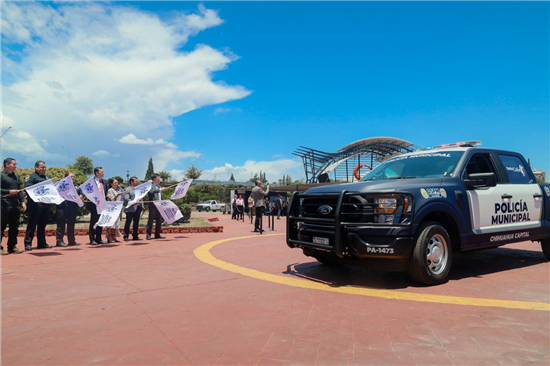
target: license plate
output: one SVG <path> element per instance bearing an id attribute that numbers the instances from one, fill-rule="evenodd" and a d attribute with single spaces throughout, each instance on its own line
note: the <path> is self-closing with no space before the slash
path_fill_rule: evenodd
<path id="1" fill-rule="evenodd" d="M 313 238 L 313 243 L 327 245 L 329 244 L 329 240 L 328 238 L 314 237 Z"/>

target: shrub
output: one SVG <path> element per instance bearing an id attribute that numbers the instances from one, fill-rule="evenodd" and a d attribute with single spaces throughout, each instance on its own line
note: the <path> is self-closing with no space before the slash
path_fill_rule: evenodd
<path id="1" fill-rule="evenodd" d="M 183 216 L 183 217 L 180 221 L 185 223 L 190 221 L 191 214 L 192 210 L 192 206 L 188 204 L 181 204 L 179 207 L 180 210 Z"/>

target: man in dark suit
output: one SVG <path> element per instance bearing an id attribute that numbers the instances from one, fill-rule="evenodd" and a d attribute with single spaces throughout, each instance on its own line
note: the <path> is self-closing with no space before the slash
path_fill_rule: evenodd
<path id="1" fill-rule="evenodd" d="M 256 187 L 253 188 L 251 194 L 254 200 L 255 212 L 256 216 L 254 232 L 258 232 L 263 233 L 262 222 L 262 217 L 264 205 L 264 197 L 268 195 L 270 186 L 268 183 L 266 192 L 262 188 L 262 183 L 259 179 L 256 182 Z"/>
<path id="2" fill-rule="evenodd" d="M 274 206 L 277 212 L 277 220 L 280 220 L 280 216 L 283 208 L 282 196 L 279 194 L 275 200 L 274 202 Z"/>
<path id="3" fill-rule="evenodd" d="M 32 251 L 32 240 L 34 239 L 35 229 L 37 232 L 37 249 L 51 248 L 51 246 L 46 243 L 45 230 L 48 221 L 51 208 L 50 204 L 34 202 L 30 197 L 27 197 L 28 209 L 28 222 L 25 239 L 25 250 Z M 45 175 L 46 169 L 46 165 L 44 161 L 37 161 L 35 164 L 35 172 L 31 174 L 25 184 L 26 188 L 50 179 L 49 177 Z"/>
<path id="4" fill-rule="evenodd" d="M 138 235 L 140 214 L 143 210 L 143 203 L 137 203 L 127 208 L 128 202 L 135 198 L 135 193 L 134 189 L 139 183 L 138 178 L 134 176 L 129 181 L 130 185 L 124 193 L 123 196 L 123 206 L 126 213 L 126 220 L 124 228 L 124 241 L 129 241 L 129 235 L 130 226 L 133 220 L 133 230 L 132 235 L 134 241 L 142 240 Z"/>
<path id="5" fill-rule="evenodd" d="M 161 236 L 161 229 L 162 217 L 160 213 L 157 209 L 154 203 L 149 203 L 149 214 L 146 232 L 147 232 L 146 239 L 149 240 L 151 239 L 153 221 L 156 221 L 155 230 L 155 239 L 164 239 L 165 237 Z M 152 188 L 148 193 L 149 201 L 157 201 L 162 200 L 162 196 L 161 192 L 167 188 L 165 187 L 160 188 L 160 175 L 156 172 L 152 177 Z"/>
<path id="6" fill-rule="evenodd" d="M 57 206 L 56 217 L 57 215 L 56 242 L 56 246 L 63 247 L 81 245 L 75 241 L 75 225 L 79 207 L 76 202 L 66 200 Z M 75 174 L 71 172 L 67 172 L 64 177 L 70 176 L 74 185 L 75 179 Z M 82 192 L 80 188 L 76 188 L 77 193 L 82 200 L 83 197 Z M 68 244 L 63 242 L 63 238 L 66 232 Z"/>
<path id="7" fill-rule="evenodd" d="M 4 232 L 9 224 L 7 248 L 6 252 L 2 246 L 1 254 L 5 255 L 13 253 L 22 253 L 22 250 L 16 248 L 20 216 L 21 214 L 20 205 L 24 213 L 26 210 L 26 206 L 20 184 L 20 179 L 15 173 L 17 166 L 16 160 L 12 158 L 6 158 L 4 161 L 4 170 L 0 173 L 1 199 L 1 214 L 0 218 L 1 226 L 1 233 L 0 238 L 2 238 Z"/>
<path id="8" fill-rule="evenodd" d="M 97 211 L 96 205 L 92 202 L 87 202 L 86 205 L 87 210 L 89 211 L 91 215 L 89 227 L 89 235 L 90 245 L 105 244 L 102 240 L 102 226 L 97 226 L 94 230 L 94 226 L 99 220 L 100 215 Z M 99 190 L 104 196 L 106 199 L 108 188 L 107 180 L 103 180 L 104 172 L 103 167 L 94 167 L 94 180 Z"/>

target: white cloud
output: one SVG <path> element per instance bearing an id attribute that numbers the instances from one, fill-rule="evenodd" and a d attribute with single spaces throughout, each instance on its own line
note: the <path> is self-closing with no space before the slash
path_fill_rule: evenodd
<path id="1" fill-rule="evenodd" d="M 103 150 L 99 150 L 93 153 L 92 152 L 92 156 L 102 157 L 106 157 L 112 155 L 107 151 Z"/>
<path id="2" fill-rule="evenodd" d="M 281 178 L 283 174 L 288 174 L 294 177 L 303 176 L 303 165 L 301 161 L 292 159 L 278 159 L 280 160 L 268 161 L 260 161 L 248 160 L 241 166 L 234 166 L 226 162 L 224 166 L 216 167 L 209 170 L 204 170 L 200 178 L 208 180 L 214 179 L 221 180 L 229 180 L 232 173 L 237 181 L 247 181 L 253 176 L 261 171 L 266 173 L 266 178 L 271 182 L 276 181 Z"/>
<path id="3" fill-rule="evenodd" d="M 158 150 L 153 157 L 155 170 L 157 171 L 163 171 L 170 163 L 177 164 L 183 159 L 191 158 L 196 159 L 200 158 L 202 155 L 199 153 L 192 151 L 180 151 L 176 149 L 167 148 Z"/>
<path id="4" fill-rule="evenodd" d="M 206 45 L 200 45 L 191 50 L 182 50 L 189 38 L 208 28 L 218 26 L 223 23 L 217 12 L 200 5 L 197 12 L 189 14 L 174 14 L 170 19 L 162 18 L 156 14 L 114 3 L 91 2 L 50 5 L 36 2 L 3 2 L 2 7 L 2 58 L 4 82 L 3 91 L 3 113 L 12 120 L 20 133 L 32 131 L 32 135 L 4 144 L 26 156 L 57 156 L 43 149 L 64 146 L 76 155 L 88 155 L 94 152 L 112 150 L 112 140 L 106 136 L 123 136 L 119 141 L 126 144 L 141 145 L 139 149 L 130 147 L 119 151 L 136 161 L 157 153 L 165 163 L 177 161 L 196 152 L 179 151 L 174 143 L 169 142 L 175 134 L 172 118 L 207 105 L 217 104 L 246 97 L 251 92 L 241 86 L 212 81 L 214 72 L 225 69 L 238 58 L 229 51 L 218 50 Z M 49 146 L 37 143 L 43 139 L 49 141 Z M 168 157 L 166 151 L 170 151 L 174 156 Z"/>
<path id="5" fill-rule="evenodd" d="M 225 108 L 219 107 L 215 109 L 214 114 L 217 115 L 230 112 L 241 112 L 241 109 L 239 108 L 232 109 L 230 108 Z"/>
<path id="6" fill-rule="evenodd" d="M 125 144 L 149 145 L 156 145 L 167 144 L 167 142 L 162 139 L 158 139 L 155 141 L 151 138 L 147 138 L 146 140 L 137 138 L 134 134 L 131 133 L 119 139 L 119 142 Z M 176 145 L 170 144 L 174 146 Z"/>

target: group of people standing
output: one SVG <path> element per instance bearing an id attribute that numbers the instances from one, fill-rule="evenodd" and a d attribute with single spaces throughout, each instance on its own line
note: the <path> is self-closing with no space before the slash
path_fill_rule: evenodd
<path id="1" fill-rule="evenodd" d="M 26 252 L 32 250 L 32 243 L 36 231 L 37 241 L 37 249 L 52 248 L 46 241 L 45 230 L 51 210 L 50 204 L 33 202 L 28 196 L 25 202 L 19 176 L 16 174 L 17 162 L 14 158 L 6 158 L 3 163 L 5 169 L 0 173 L 1 201 L 1 235 L 9 227 L 7 246 L 7 251 L 1 248 L 1 254 L 22 253 L 16 246 L 21 213 L 26 211 L 28 215 L 28 221 L 24 243 Z M 142 240 L 138 234 L 140 217 L 144 209 L 142 200 L 126 208 L 129 202 L 136 198 L 134 189 L 139 183 L 138 178 L 134 176 L 129 179 L 130 186 L 124 191 L 117 179 L 112 178 L 107 181 L 103 179 L 105 173 L 102 167 L 95 167 L 94 172 L 94 180 L 99 190 L 108 201 L 123 201 L 124 210 L 126 214 L 123 237 L 124 241 L 130 241 L 130 226 L 132 226 L 132 240 Z M 80 245 L 75 239 L 75 225 L 79 207 L 77 203 L 69 201 L 63 201 L 56 209 L 57 228 L 56 233 L 56 246 L 64 247 Z M 96 208 L 96 203 L 87 201 L 86 208 L 91 214 L 88 232 L 90 246 L 115 242 L 119 242 L 121 217 L 119 216 L 114 224 L 106 229 L 105 242 L 103 238 L 103 230 L 101 226 L 94 227 L 100 216 Z M 152 187 L 148 193 L 149 211 L 146 233 L 146 240 L 152 239 L 153 229 L 155 224 L 154 239 L 163 239 L 161 232 L 162 216 L 152 201 L 162 200 L 162 193 L 167 187 L 160 187 L 160 175 L 155 173 L 152 177 Z M 35 172 L 30 175 L 24 186 L 26 188 L 50 179 L 46 174 L 46 163 L 38 160 L 35 164 Z M 74 184 L 76 178 L 73 172 L 66 172 L 65 177 L 70 176 Z M 82 191 L 77 186 L 77 192 L 83 200 Z M 67 242 L 63 240 L 66 234 Z"/>

